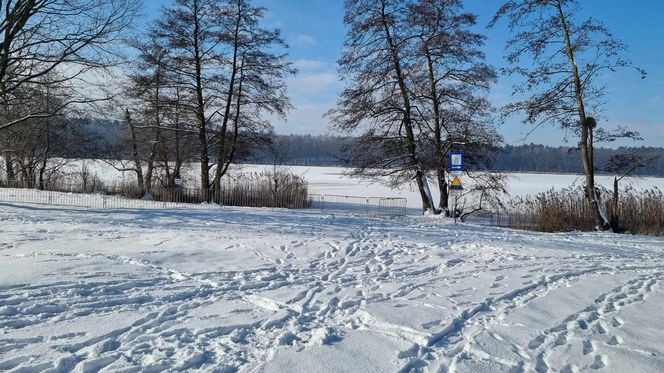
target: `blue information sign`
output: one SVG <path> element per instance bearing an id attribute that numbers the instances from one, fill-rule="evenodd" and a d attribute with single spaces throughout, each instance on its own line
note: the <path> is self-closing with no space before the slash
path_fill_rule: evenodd
<path id="1" fill-rule="evenodd" d="M 453 172 L 460 172 L 464 171 L 464 153 L 462 152 L 452 152 L 449 157 L 450 171 Z"/>

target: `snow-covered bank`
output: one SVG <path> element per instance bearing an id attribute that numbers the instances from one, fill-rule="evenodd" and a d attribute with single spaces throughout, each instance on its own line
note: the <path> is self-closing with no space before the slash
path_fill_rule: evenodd
<path id="1" fill-rule="evenodd" d="M 664 371 L 664 288 L 664 240 L 596 233 L 544 234 L 453 224 L 444 219 L 416 217 L 382 219 L 257 210 L 189 211 L 122 211 L 1 205 L 0 210 L 0 371 L 162 371 L 166 370 L 302 372 L 353 371 L 357 372 L 432 371 L 490 372 L 605 369 L 609 371 Z"/>

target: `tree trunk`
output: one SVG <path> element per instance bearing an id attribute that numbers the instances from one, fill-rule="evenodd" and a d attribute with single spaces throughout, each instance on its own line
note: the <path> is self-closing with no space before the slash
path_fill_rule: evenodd
<path id="1" fill-rule="evenodd" d="M 147 168 L 145 178 L 145 183 L 146 193 L 150 193 L 152 189 L 155 167 L 155 163 L 157 160 L 158 152 L 158 148 L 161 141 L 161 133 L 160 129 L 161 123 L 158 121 L 155 131 L 156 131 L 155 136 L 154 144 L 150 146 L 151 151 L 150 156 L 147 163 Z M 159 110 L 157 110 L 157 119 L 159 115 Z"/>
<path id="2" fill-rule="evenodd" d="M 196 93 L 196 116 L 198 123 L 199 130 L 198 135 L 200 160 L 201 198 L 209 203 L 210 173 L 207 132 L 207 120 L 205 114 L 205 106 L 203 82 L 201 47 L 199 44 L 200 30 L 198 2 L 194 4 L 194 45 L 195 75 L 196 85 L 195 89 Z"/>
<path id="3" fill-rule="evenodd" d="M 145 185 L 147 189 L 147 193 L 151 191 L 153 183 L 153 176 L 155 168 L 155 164 L 157 161 L 159 153 L 159 148 L 161 144 L 161 129 L 162 125 L 161 116 L 161 110 L 162 106 L 161 95 L 162 73 L 161 66 L 158 66 L 156 73 L 156 86 L 154 102 L 154 118 L 155 126 L 154 141 L 150 146 L 150 156 L 148 160 L 146 177 L 145 178 Z M 166 161 L 166 169 L 168 169 L 168 164 Z"/>
<path id="4" fill-rule="evenodd" d="M 581 155 L 584 171 L 586 181 L 585 185 L 587 197 L 591 206 L 598 230 L 606 230 L 609 228 L 608 223 L 602 215 L 600 208 L 600 204 L 595 186 L 594 171 L 594 166 L 592 162 L 591 150 L 588 145 L 589 135 L 590 130 L 587 125 L 583 124 L 581 131 L 582 132 L 580 145 L 581 151 Z"/>
<path id="5" fill-rule="evenodd" d="M 574 84 L 575 96 L 579 118 L 579 124 L 581 131 L 580 147 L 583 166 L 586 182 L 586 195 L 592 209 L 597 228 L 601 230 L 605 230 L 609 229 L 609 224 L 601 212 L 600 207 L 600 203 L 597 197 L 594 176 L 594 168 L 592 150 L 592 143 L 589 148 L 589 142 L 591 135 L 586 113 L 580 76 L 574 55 L 569 27 L 560 2 L 561 1 L 557 0 L 557 7 L 561 24 L 565 37 L 568 58 L 572 69 Z"/>
<path id="6" fill-rule="evenodd" d="M 242 16 L 241 2 L 237 2 L 237 9 L 238 12 L 235 24 L 234 33 L 233 54 L 230 80 L 229 85 L 229 89 L 226 98 L 224 115 L 220 132 L 219 147 L 217 157 L 217 165 L 214 180 L 214 189 L 218 199 L 221 197 L 221 179 L 224 174 L 223 170 L 226 159 L 226 138 L 231 108 L 233 104 L 233 97 L 235 89 L 235 84 L 238 72 L 239 35 Z"/>
<path id="7" fill-rule="evenodd" d="M 233 134 L 230 141 L 230 151 L 228 156 L 225 162 L 220 168 L 221 172 L 221 176 L 225 175 L 228 171 L 231 164 L 234 160 L 237 148 L 237 141 L 239 136 L 240 116 L 242 105 L 243 96 L 244 70 L 244 55 L 242 61 L 240 68 L 239 75 L 240 73 L 238 88 L 238 92 L 237 97 L 235 103 L 235 114 L 233 120 Z"/>
<path id="8" fill-rule="evenodd" d="M 449 205 L 448 187 L 446 179 L 445 156 L 444 146 L 442 136 L 443 124 L 440 109 L 440 104 L 438 98 L 438 88 L 436 83 L 433 63 L 427 42 L 424 45 L 424 53 L 427 60 L 429 77 L 430 93 L 434 117 L 434 142 L 436 158 L 436 168 L 437 180 L 440 196 L 437 213 L 448 211 Z"/>
<path id="9" fill-rule="evenodd" d="M 46 144 L 45 142 L 45 148 L 41 164 L 39 171 L 38 182 L 39 186 L 39 190 L 45 190 L 45 175 L 48 164 L 50 149 L 50 122 L 47 118 L 46 122 L 45 135 Z"/>
<path id="10" fill-rule="evenodd" d="M 15 183 L 16 185 L 16 174 L 14 168 L 14 160 L 12 155 L 11 152 L 6 152 L 4 157 L 5 159 L 6 173 L 8 186 L 14 186 Z"/>
<path id="11" fill-rule="evenodd" d="M 410 103 L 410 95 L 402 71 L 400 58 L 387 21 L 387 15 L 385 12 L 386 1 L 382 0 L 381 21 L 383 26 L 390 51 L 391 57 L 400 91 L 404 105 L 403 123 L 406 134 L 407 149 L 409 154 L 410 164 L 415 171 L 415 179 L 421 196 L 423 213 L 435 213 L 433 200 L 430 189 L 427 182 L 426 175 L 422 169 L 417 154 L 417 146 L 412 121 L 412 107 Z"/>
<path id="12" fill-rule="evenodd" d="M 181 170 L 183 162 L 183 158 L 181 152 L 181 142 L 180 119 L 181 109 L 179 104 L 180 100 L 180 91 L 176 88 L 176 100 L 175 125 L 175 162 L 170 182 L 171 187 L 175 187 L 175 179 L 181 178 Z"/>
<path id="13" fill-rule="evenodd" d="M 440 212 L 449 211 L 449 196 L 448 185 L 445 170 L 439 169 L 437 173 L 438 184 L 440 196 L 439 205 Z"/>
<path id="14" fill-rule="evenodd" d="M 125 111 L 125 120 L 130 130 L 130 144 L 132 152 L 132 157 L 134 165 L 136 175 L 137 179 L 137 185 L 141 198 L 144 194 L 145 188 L 144 179 L 141 160 L 140 159 L 140 154 L 138 149 L 137 138 L 135 129 L 131 115 L 128 108 Z"/>
<path id="15" fill-rule="evenodd" d="M 147 163 L 144 186 L 145 190 L 144 194 L 147 194 L 151 192 L 152 187 L 153 177 L 155 166 L 155 156 L 151 155 Z"/>
<path id="16" fill-rule="evenodd" d="M 610 224 L 613 232 L 618 233 L 622 233 L 622 230 L 620 226 L 620 221 L 619 214 L 620 216 L 619 207 L 619 181 L 618 177 L 615 177 L 614 180 L 611 214 L 610 220 Z"/>

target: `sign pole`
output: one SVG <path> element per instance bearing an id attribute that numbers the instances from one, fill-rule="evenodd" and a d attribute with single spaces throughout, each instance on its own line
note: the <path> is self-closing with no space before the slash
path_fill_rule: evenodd
<path id="1" fill-rule="evenodd" d="M 454 220 L 455 226 L 457 223 L 457 208 L 459 196 L 455 196 L 454 210 L 453 215 L 454 213 Z"/>
<path id="2" fill-rule="evenodd" d="M 458 201 L 463 191 L 463 186 L 459 177 L 460 176 L 455 176 L 452 182 L 450 183 L 449 188 L 450 195 L 454 198 L 454 207 L 453 212 L 455 224 L 457 224 L 458 212 Z"/>
<path id="3" fill-rule="evenodd" d="M 463 186 L 460 179 L 463 174 L 464 168 L 464 152 L 450 152 L 449 157 L 450 172 L 450 176 L 453 176 L 453 181 L 451 182 L 449 187 L 450 193 L 454 198 L 454 208 L 453 212 L 454 218 L 454 223 L 457 224 L 458 216 L 458 202 L 459 198 L 463 191 Z"/>

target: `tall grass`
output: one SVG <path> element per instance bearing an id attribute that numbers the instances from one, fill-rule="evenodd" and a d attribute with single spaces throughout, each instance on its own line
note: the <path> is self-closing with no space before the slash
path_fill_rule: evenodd
<path id="1" fill-rule="evenodd" d="M 620 228 L 632 233 L 664 236 L 664 193 L 658 188 L 648 190 L 638 191 L 631 189 L 621 193 L 618 212 Z"/>
<path id="2" fill-rule="evenodd" d="M 502 224 L 514 228 L 545 232 L 590 231 L 594 230 L 596 226 L 593 213 L 590 205 L 586 198 L 583 188 L 579 187 L 572 187 L 560 190 L 552 190 L 529 197 L 513 199 L 509 204 Z M 632 188 L 625 188 L 619 192 L 619 199 L 616 212 L 613 206 L 613 192 L 606 190 L 600 191 L 603 212 L 607 218 L 612 220 L 615 232 L 621 233 L 642 234 L 664 236 L 664 193 L 657 188 L 646 190 L 636 190 Z"/>

